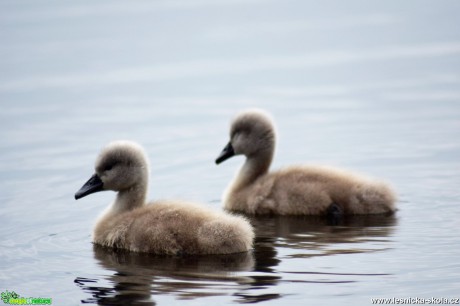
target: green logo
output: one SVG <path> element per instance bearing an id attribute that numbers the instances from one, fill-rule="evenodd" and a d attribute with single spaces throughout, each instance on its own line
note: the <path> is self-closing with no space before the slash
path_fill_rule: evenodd
<path id="1" fill-rule="evenodd" d="M 37 298 L 29 297 L 30 298 L 20 297 L 16 292 L 12 291 L 10 292 L 7 290 L 1 293 L 1 299 L 5 304 L 16 305 L 51 305 L 52 303 L 52 299 L 50 298 L 40 298 L 42 297 Z"/>

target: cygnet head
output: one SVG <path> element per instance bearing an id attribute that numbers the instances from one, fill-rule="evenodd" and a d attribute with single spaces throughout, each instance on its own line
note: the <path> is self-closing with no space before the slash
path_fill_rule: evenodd
<path id="1" fill-rule="evenodd" d="M 230 141 L 216 160 L 216 165 L 236 155 L 244 155 L 248 158 L 267 157 L 271 160 L 274 151 L 275 143 L 275 129 L 270 115 L 264 111 L 257 109 L 252 109 L 241 112 L 232 122 L 230 130 Z"/>
<path id="2" fill-rule="evenodd" d="M 138 185 L 147 185 L 148 177 L 148 162 L 146 156 L 142 147 L 136 143 L 129 141 L 113 141 L 103 148 L 96 161 L 95 166 L 95 173 L 81 188 L 75 195 L 75 199 L 79 199 L 93 193 L 106 190 L 121 191 L 127 190 Z"/>

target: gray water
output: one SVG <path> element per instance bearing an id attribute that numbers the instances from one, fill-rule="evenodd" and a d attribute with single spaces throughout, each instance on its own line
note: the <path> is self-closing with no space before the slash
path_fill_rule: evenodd
<path id="1" fill-rule="evenodd" d="M 256 303 L 271 305 L 371 305 L 371 298 L 456 298 L 460 297 L 460 33 L 460 1 L 256 1 L 26 1 L 5 0 L 0 3 L 0 267 L 0 291 L 11 290 L 24 297 L 51 297 L 54 305 L 102 304 L 213 305 Z M 216 167 L 214 160 L 228 140 L 228 123 L 233 114 L 248 107 L 260 107 L 274 114 L 279 137 L 273 169 L 296 163 L 326 164 L 354 170 L 389 181 L 399 193 L 398 210 L 394 216 L 350 218 L 339 226 L 331 226 L 318 217 L 251 218 L 257 234 L 254 251 L 246 254 L 176 258 L 117 253 L 92 246 L 90 234 L 96 217 L 115 197 L 109 192 L 95 194 L 76 202 L 72 197 L 93 172 L 93 163 L 101 147 L 113 139 L 130 139 L 143 144 L 151 161 L 150 199 L 183 199 L 202 202 L 215 209 L 221 209 L 221 194 L 244 160 L 238 157 Z"/>

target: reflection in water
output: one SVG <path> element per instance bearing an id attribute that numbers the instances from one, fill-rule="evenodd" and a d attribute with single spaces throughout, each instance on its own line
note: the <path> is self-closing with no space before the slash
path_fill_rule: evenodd
<path id="1" fill-rule="evenodd" d="M 266 289 L 282 282 L 295 283 L 341 283 L 356 282 L 349 279 L 343 281 L 343 276 L 375 276 L 383 274 L 343 273 L 328 273 L 313 271 L 280 271 L 276 269 L 281 260 L 276 251 L 281 249 L 290 251 L 286 258 L 309 258 L 317 256 L 323 256 L 343 254 L 373 252 L 383 250 L 387 247 L 381 247 L 372 244 L 372 242 L 386 243 L 396 224 L 396 219 L 394 215 L 367 215 L 365 216 L 348 216 L 340 222 L 340 226 L 330 226 L 328 220 L 322 217 L 310 216 L 263 216 L 251 217 L 250 220 L 256 231 L 256 240 L 254 253 L 256 258 L 256 264 L 255 271 L 264 273 L 252 276 L 251 287 L 236 294 L 239 298 L 238 302 L 255 302 L 279 298 L 283 295 L 276 293 L 254 292 L 253 289 Z"/>
<path id="2" fill-rule="evenodd" d="M 86 303 L 97 303 L 101 305 L 123 305 L 137 303 L 143 305 L 152 305 L 156 304 L 151 300 L 151 295 L 164 294 L 174 294 L 180 299 L 187 299 L 205 296 L 226 294 L 223 292 L 219 292 L 220 286 L 224 287 L 228 283 L 248 283 L 244 276 L 239 276 L 236 272 L 253 270 L 254 264 L 254 259 L 251 252 L 223 255 L 209 255 L 174 257 L 135 253 L 122 250 L 114 250 L 95 245 L 93 249 L 95 257 L 101 266 L 116 273 L 108 277 L 111 288 L 97 286 L 98 280 L 79 277 L 75 281 L 84 291 L 91 294 L 92 298 L 82 301 Z"/>
<path id="3" fill-rule="evenodd" d="M 366 215 L 364 216 L 347 216 L 339 226 L 329 226 L 327 220 L 321 217 L 309 216 L 282 216 L 274 217 L 264 216 L 252 217 L 251 222 L 256 232 L 256 242 L 255 253 L 257 261 L 256 270 L 260 271 L 273 272 L 272 267 L 276 266 L 279 261 L 276 257 L 276 248 L 288 248 L 292 250 L 299 250 L 299 254 L 292 254 L 291 257 L 311 257 L 337 254 L 371 252 L 384 249 L 374 248 L 363 248 L 359 245 L 368 242 L 385 242 L 392 232 L 396 223 L 396 217 L 392 215 Z"/>
<path id="4" fill-rule="evenodd" d="M 191 299 L 208 296 L 226 296 L 230 290 L 238 303 L 252 303 L 276 299 L 285 295 L 278 285 L 285 283 L 345 283 L 356 282 L 356 278 L 376 276 L 383 274 L 341 273 L 318 271 L 300 271 L 296 270 L 280 271 L 285 268 L 279 267 L 282 259 L 296 259 L 307 260 L 316 256 L 321 256 L 382 251 L 387 248 L 387 243 L 396 223 L 396 217 L 391 216 L 362 216 L 348 217 L 342 221 L 340 226 L 329 226 L 327 220 L 320 217 L 296 217 L 276 216 L 249 217 L 256 231 L 255 252 L 225 255 L 170 257 L 134 253 L 118 250 L 116 251 L 94 245 L 94 256 L 102 267 L 116 273 L 104 279 L 94 279 L 78 277 L 75 281 L 83 290 L 93 296 L 81 302 L 105 305 L 123 305 L 128 303 L 132 305 L 154 305 L 153 295 L 172 295 L 179 299 Z M 277 253 L 283 250 L 283 258 Z"/>

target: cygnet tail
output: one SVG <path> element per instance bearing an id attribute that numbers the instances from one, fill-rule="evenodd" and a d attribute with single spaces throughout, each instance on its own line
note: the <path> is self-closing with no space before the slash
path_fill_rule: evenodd
<path id="1" fill-rule="evenodd" d="M 351 199 L 351 211 L 355 214 L 380 214 L 394 212 L 396 209 L 395 203 L 396 201 L 396 196 L 393 190 L 386 184 L 382 182 L 372 182 L 374 183 L 365 184 L 355 187 L 358 189 L 352 194 L 356 195 Z"/>
<path id="2" fill-rule="evenodd" d="M 243 252 L 251 250 L 253 242 L 254 236 L 253 230 L 250 224 L 243 217 L 231 216 L 231 219 L 209 221 L 202 226 L 199 231 L 199 243 L 203 249 L 203 253 L 214 254 L 229 254 Z"/>

